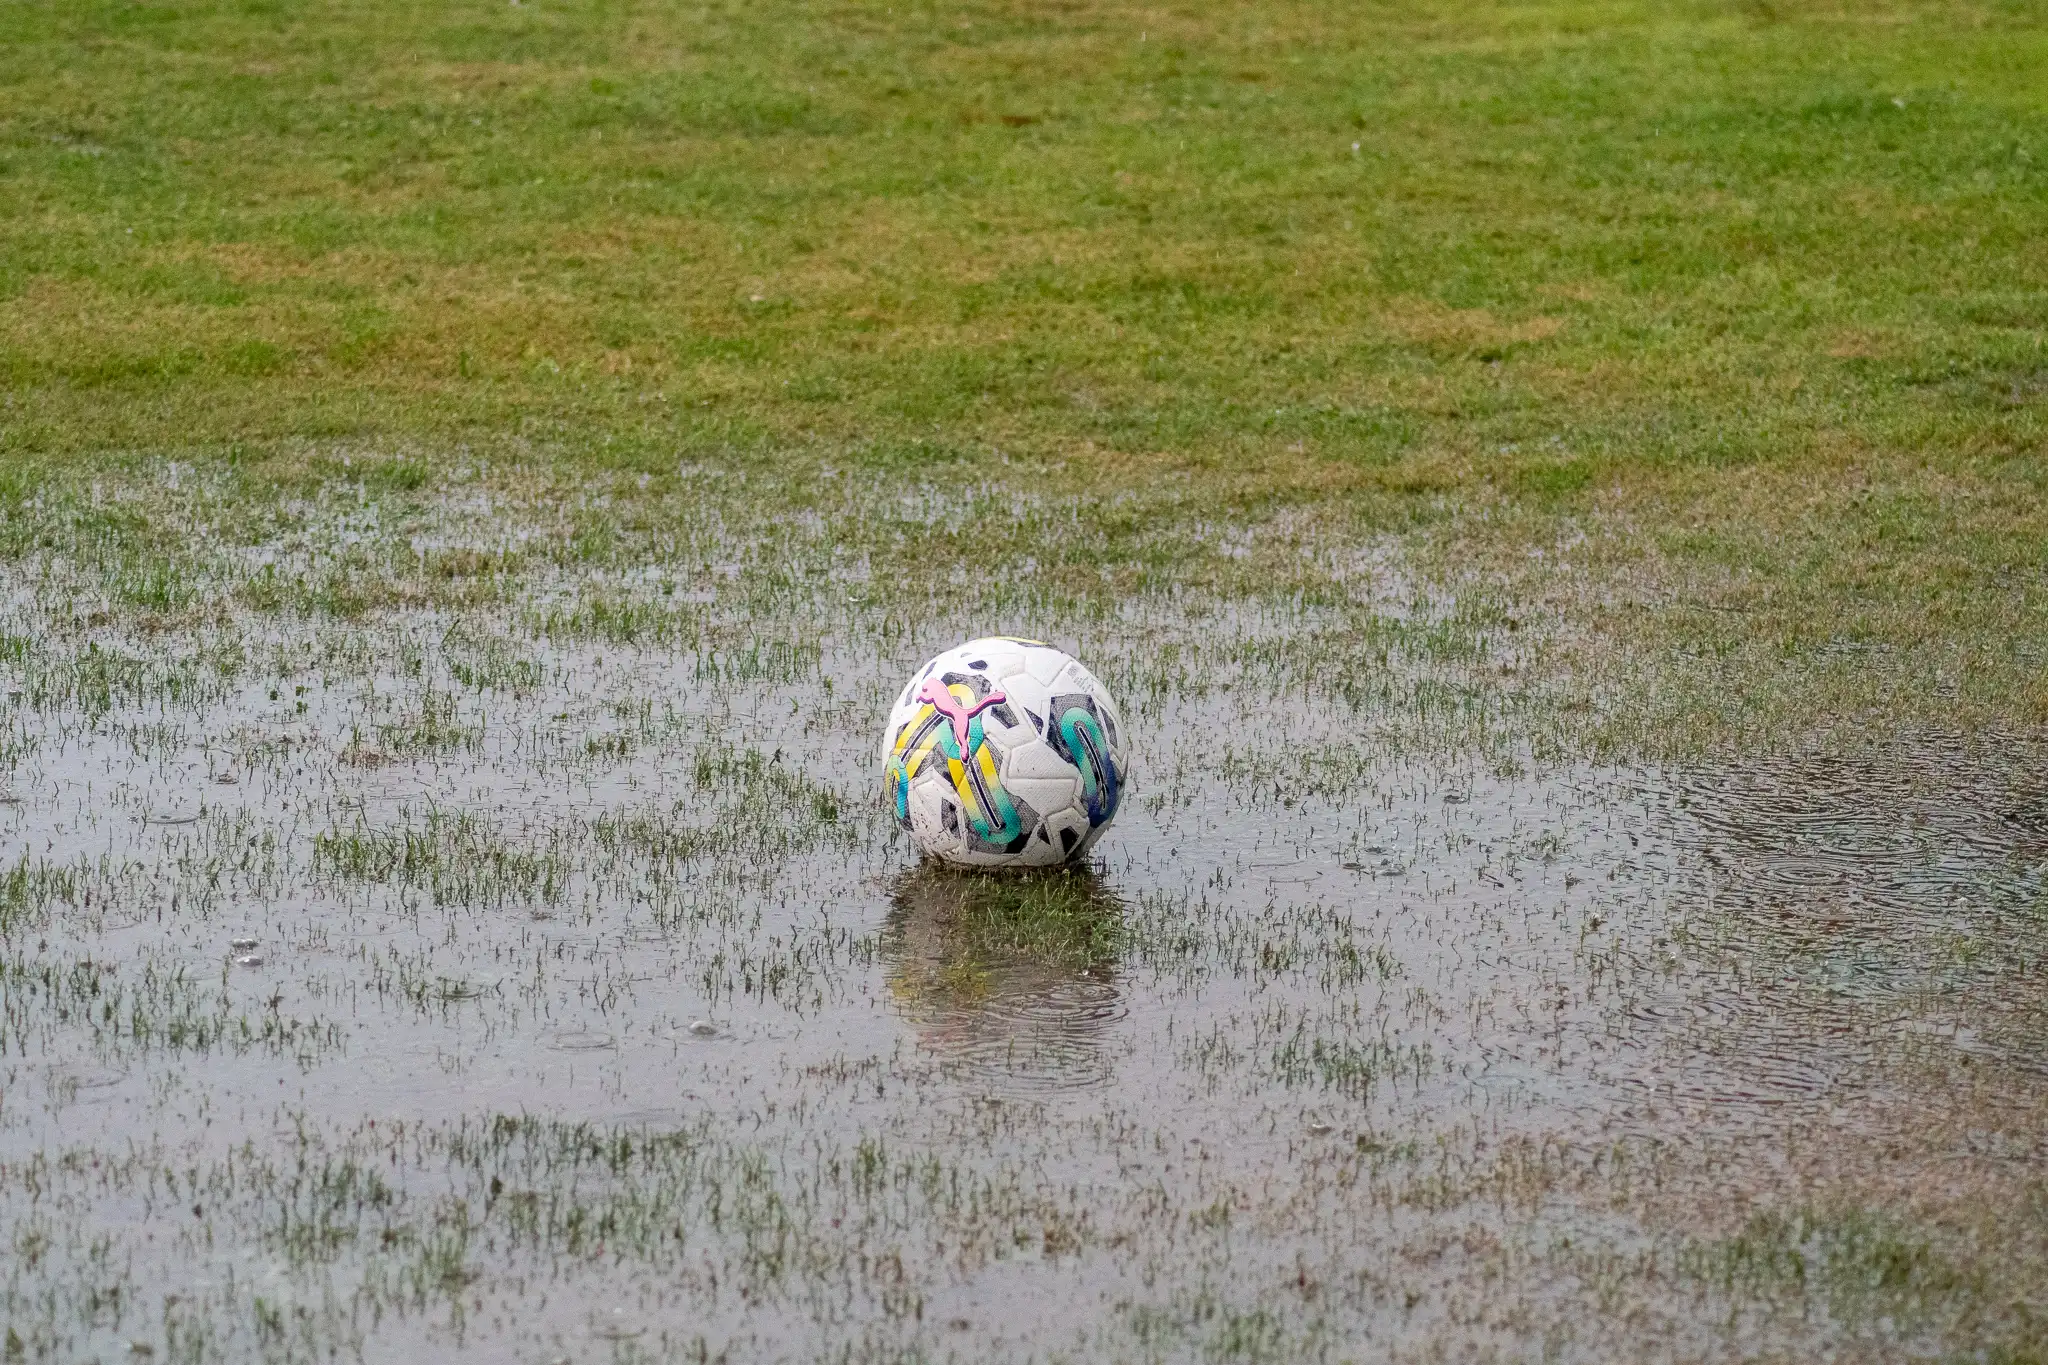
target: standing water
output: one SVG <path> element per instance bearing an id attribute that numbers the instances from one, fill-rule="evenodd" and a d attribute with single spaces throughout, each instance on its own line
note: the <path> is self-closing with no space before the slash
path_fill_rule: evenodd
<path id="1" fill-rule="evenodd" d="M 1936 1355 L 2004 1301 L 1956 1248 L 2009 1214 L 2040 1235 L 2048 803 L 2038 751 L 1917 735 L 1857 761 L 1802 755 L 1665 770 L 1533 761 L 1519 742 L 1448 739 L 1471 707 L 1424 652 L 1383 654 L 1369 675 L 1276 663 L 1275 640 L 1315 639 L 1317 608 L 1174 604 L 1030 625 L 1086 658 L 1127 702 L 1134 794 L 1086 870 L 995 879 L 919 865 L 880 804 L 873 738 L 898 679 L 940 642 L 1021 622 L 931 618 L 894 630 L 857 603 L 813 632 L 755 613 L 729 643 L 607 628 L 572 592 L 466 617 L 399 611 L 361 621 L 249 619 L 162 637 L 137 628 L 21 654 L 7 675 L 0 841 L 0 1176 L 9 1354 L 390 1359 L 467 1347 L 490 1359 L 1564 1359 Z"/>

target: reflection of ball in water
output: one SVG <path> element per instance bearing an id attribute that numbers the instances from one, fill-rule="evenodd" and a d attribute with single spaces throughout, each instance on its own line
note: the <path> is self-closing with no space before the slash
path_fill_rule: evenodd
<path id="1" fill-rule="evenodd" d="M 891 905 L 880 939 L 892 1001 L 916 1030 L 919 1046 L 944 1064 L 999 1092 L 1065 1089 L 1108 1081 L 1114 1069 L 1110 1033 L 1127 1012 L 1117 971 L 1127 940 L 1123 904 L 1087 867 L 977 872 L 926 861 L 901 873 L 891 885 Z"/>
<path id="2" fill-rule="evenodd" d="M 937 656 L 916 672 L 896 700 L 882 739 L 888 796 L 899 821 L 924 853 L 950 863 L 979 866 L 1049 866 L 1082 857 L 1115 815 L 1126 784 L 1120 718 L 1103 685 L 1073 657 L 1036 641 L 1000 637 L 976 640 Z"/>

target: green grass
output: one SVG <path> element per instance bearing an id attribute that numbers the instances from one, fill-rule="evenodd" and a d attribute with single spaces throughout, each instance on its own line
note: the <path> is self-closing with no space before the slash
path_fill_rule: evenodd
<path id="1" fill-rule="evenodd" d="M 2030 5 L 1892 3 L 1138 6 L 574 3 L 50 5 L 0 4 L 0 431 L 14 544 L 111 545 L 110 590 L 134 609 L 178 613 L 203 600 L 179 568 L 117 550 L 154 536 L 148 509 L 51 530 L 51 490 L 167 454 L 225 472 L 229 508 L 341 476 L 372 498 L 434 497 L 480 471 L 520 469 L 606 493 L 572 513 L 569 547 L 602 558 L 641 496 L 666 509 L 713 472 L 753 471 L 752 502 L 815 509 L 821 474 L 1081 497 L 1078 529 L 1097 561 L 1148 527 L 1199 517 L 1253 522 L 1291 505 L 1371 531 L 1452 521 L 1443 564 L 1561 599 L 1599 642 L 1577 664 L 1677 679 L 1676 702 L 1621 721 L 1602 742 L 1641 749 L 1688 716 L 1705 740 L 1751 723 L 1811 725 L 1862 700 L 1824 657 L 1842 639 L 1901 647 L 1878 671 L 1902 713 L 2038 721 L 2044 420 L 2048 422 L 2048 100 L 2038 79 L 2048 35 Z M 353 614 L 412 599 L 366 563 L 248 585 L 244 599 Z M 549 618 L 551 631 L 630 640 L 694 629 L 692 618 L 599 601 Z M 437 595 L 499 591 L 487 559 L 416 565 Z M 970 567 L 1005 550 L 979 527 L 919 548 Z M 1614 583 L 1637 578 L 1654 619 L 1616 618 Z M 721 668 L 801 670 L 798 654 L 720 656 Z M 1581 545 L 1570 576 L 1525 556 L 1559 539 Z M 1152 581 L 1199 579 L 1185 555 L 1149 561 Z"/>
<path id="2" fill-rule="evenodd" d="M 2048 186 L 2036 16 L 2027 6 L 1784 5 L 1263 6 L 1255 13 L 1117 5 L 477 4 L 426 8 L 369 4 L 7 6 L 6 138 L 9 448 L 23 452 L 173 443 L 523 431 L 669 468 L 674 447 L 766 449 L 793 442 L 892 470 L 986 460 L 991 446 L 1047 457 L 1092 443 L 1113 456 L 1215 467 L 1233 453 L 1416 479 L 1495 477 L 1535 499 L 1569 496 L 1625 468 L 1741 464 L 1851 442 L 2015 455 L 2038 443 L 2044 268 L 2032 251 Z M 375 466 L 387 487 L 430 485 L 434 463 L 416 453 Z"/>
<path id="3" fill-rule="evenodd" d="M 960 873 L 928 865 L 907 873 L 894 885 L 888 938 L 895 951 L 914 961 L 940 990 L 951 984 L 973 998 L 982 979 L 992 970 L 1020 967 L 1107 971 L 1131 942 L 1122 904 L 1092 876 L 1051 875 L 1012 877 Z M 898 983 L 908 988 L 914 969 Z"/>
<path id="4" fill-rule="evenodd" d="M 566 859 L 552 850 L 538 852 L 513 845 L 481 819 L 466 812 L 446 813 L 433 808 L 418 825 L 393 828 L 343 827 L 315 835 L 312 848 L 315 871 L 340 882 L 424 888 L 435 904 L 498 906 L 527 903 L 546 904 L 561 899 L 569 873 Z"/>
<path id="5" fill-rule="evenodd" d="M 87 959 L 68 961 L 0 955 L 0 1053 L 24 1057 L 42 1052 L 52 1038 L 68 1034 L 85 1038 L 97 1056 L 117 1057 L 148 1053 L 231 1053 L 259 1049 L 310 1060 L 342 1046 L 341 1028 L 330 1020 L 304 1020 L 282 1013 L 280 999 L 259 1002 L 254 1010 L 238 1009 L 230 994 L 225 971 L 211 982 L 181 966 L 145 965 L 141 971 L 125 975 L 112 963 Z"/>

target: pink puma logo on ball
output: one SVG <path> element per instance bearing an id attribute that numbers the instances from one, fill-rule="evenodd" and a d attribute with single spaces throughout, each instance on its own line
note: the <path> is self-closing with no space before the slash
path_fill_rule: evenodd
<path id="1" fill-rule="evenodd" d="M 950 688 L 935 677 L 928 677 L 921 686 L 918 699 L 931 705 L 950 720 L 961 755 L 965 757 L 968 747 L 969 721 L 982 711 L 1007 700 L 1003 692 L 994 692 L 970 706 L 964 707 Z"/>

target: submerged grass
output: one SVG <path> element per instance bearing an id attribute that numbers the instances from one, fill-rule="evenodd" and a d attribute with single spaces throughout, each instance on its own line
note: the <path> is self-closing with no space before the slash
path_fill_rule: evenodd
<path id="1" fill-rule="evenodd" d="M 507 1341 L 545 1286 L 549 1356 L 941 1358 L 1006 1326 L 974 1295 L 1018 1288 L 1019 1349 L 1206 1359 L 1808 1354 L 2027 1360 L 2042 1332 L 2039 1151 L 2023 1120 L 2039 945 L 1958 899 L 2041 907 L 2027 805 L 1931 840 L 1904 913 L 1805 844 L 1740 853 L 1802 889 L 1737 904 L 1723 855 L 1547 781 L 1576 763 L 1972 741 L 2024 756 L 2048 719 L 2048 92 L 2048 22 L 2028 4 L 1899 0 L 1190 5 L 648 0 L 0 3 L 0 829 L 0 1198 L 11 1216 L 6 1355 L 327 1358 Z M 1131 807 L 1154 824 L 1089 875 L 1008 881 L 904 869 L 868 782 L 868 735 L 909 659 L 984 630 L 1056 633 L 1095 663 L 1160 750 Z M 1916 1101 L 1880 1138 L 1762 1119 L 1724 1148 L 1712 1121 L 1753 1113 L 1650 1047 L 1871 1114 L 1876 1075 Z M 1829 786 L 1809 841 L 1909 858 L 1861 824 L 1883 802 Z M 1832 1041 L 1783 1058 L 1748 1008 L 1771 981 Z M 82 1092 L 120 1095 L 133 1130 L 73 1144 Z M 1600 1131 L 1531 1136 L 1558 1085 Z"/>
<path id="2" fill-rule="evenodd" d="M 964 873 L 936 866 L 921 866 L 897 878 L 883 947 L 904 964 L 895 981 L 898 989 L 933 1001 L 977 999 L 986 993 L 991 972 L 1025 972 L 1051 975 L 1110 971 L 1132 945 L 1124 907 L 1117 896 L 1089 873 L 1010 876 Z"/>
<path id="3" fill-rule="evenodd" d="M 570 873 L 569 861 L 557 850 L 523 848 L 509 841 L 480 816 L 466 811 L 449 812 L 432 807 L 420 824 L 387 829 L 360 825 L 318 833 L 313 840 L 314 872 L 340 882 L 423 889 L 435 904 L 490 907 L 557 902 L 566 892 Z"/>
<path id="4" fill-rule="evenodd" d="M 18 1057 L 39 1056 L 54 1047 L 83 1043 L 91 1055 L 106 1059 L 170 1053 L 199 1054 L 261 1050 L 312 1060 L 343 1045 L 340 1026 L 324 1019 L 303 1020 L 282 1011 L 281 997 L 257 1003 L 253 1011 L 235 1000 L 228 987 L 225 967 L 211 979 L 184 966 L 147 963 L 137 972 L 132 965 L 86 959 L 71 961 L 10 953 L 0 954 L 0 1050 Z"/>

